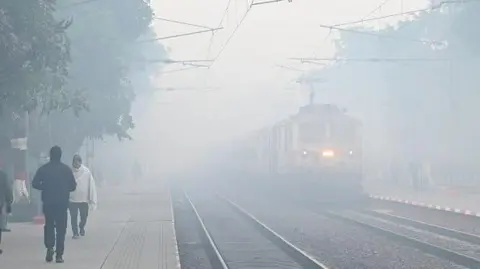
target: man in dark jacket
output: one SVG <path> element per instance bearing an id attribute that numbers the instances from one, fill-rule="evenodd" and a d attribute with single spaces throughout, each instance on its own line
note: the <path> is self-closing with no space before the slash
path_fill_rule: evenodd
<path id="1" fill-rule="evenodd" d="M 11 205 L 13 202 L 13 200 L 10 204 L 8 208 L 6 204 L 5 203 L 2 209 L 1 202 L 0 200 L 0 231 L 4 233 L 7 232 L 11 232 L 11 230 L 7 228 L 8 222 L 8 214 L 11 212 L 7 213 L 6 209 L 11 209 Z M 5 171 L 4 162 L 3 164 L 3 160 L 0 156 L 0 173 L 4 173 L 2 174 L 8 179 L 7 181 L 8 185 L 7 186 L 12 192 L 13 194 L 13 184 L 12 180 L 8 176 Z M 2 176 L 2 175 L 0 175 L 1 178 Z"/>
<path id="2" fill-rule="evenodd" d="M 41 197 L 43 205 L 43 212 L 45 217 L 44 236 L 45 247 L 47 248 L 46 261 L 49 262 L 53 261 L 53 256 L 56 251 L 56 263 L 63 263 L 64 245 L 67 226 L 69 198 L 71 192 L 75 191 L 76 187 L 76 182 L 71 168 L 61 162 L 61 158 L 62 152 L 60 147 L 55 146 L 50 149 L 50 161 L 46 164 L 40 167 L 37 171 L 32 182 L 33 187 L 41 192 Z"/>
<path id="3" fill-rule="evenodd" d="M 0 165 L 0 216 L 11 213 L 11 206 L 13 202 L 13 193 L 12 188 L 10 182 L 7 177 L 7 174 L 3 171 L 2 170 L 1 162 Z M 1 246 L 2 236 L 2 232 L 5 227 L 1 227 L 1 222 L 0 224 L 0 244 Z M 4 253 L 3 252 L 1 248 L 0 249 L 0 254 Z"/>

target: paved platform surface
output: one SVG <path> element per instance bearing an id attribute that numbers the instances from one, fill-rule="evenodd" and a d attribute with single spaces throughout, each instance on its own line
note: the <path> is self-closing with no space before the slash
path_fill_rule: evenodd
<path id="1" fill-rule="evenodd" d="M 99 206 L 97 210 L 91 213 L 87 227 L 87 233 L 86 237 L 76 240 L 71 239 L 71 231 L 69 226 L 66 243 L 65 264 L 48 264 L 44 262 L 43 226 L 31 224 L 10 224 L 12 232 L 5 234 L 3 245 L 4 253 L 0 258 L 0 269 L 19 269 L 48 268 L 91 269 L 180 269 L 178 252 L 173 223 L 172 210 L 169 191 L 166 184 L 157 185 L 145 184 L 143 189 L 133 186 L 121 186 L 110 188 L 106 187 L 99 190 Z"/>
<path id="2" fill-rule="evenodd" d="M 367 193 L 377 199 L 390 200 L 410 204 L 434 208 L 441 210 L 452 211 L 472 215 L 476 215 L 480 216 L 480 193 L 478 193 L 443 187 L 431 187 L 426 190 L 420 191 L 416 191 L 408 187 L 391 184 L 384 182 L 369 182 L 364 186 Z"/>

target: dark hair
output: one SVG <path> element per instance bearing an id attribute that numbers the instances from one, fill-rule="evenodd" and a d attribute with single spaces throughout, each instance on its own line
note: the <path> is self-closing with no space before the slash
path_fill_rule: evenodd
<path id="1" fill-rule="evenodd" d="M 77 160 L 81 162 L 82 162 L 82 159 L 80 155 L 79 154 L 75 154 L 73 157 L 73 161 Z"/>
<path id="2" fill-rule="evenodd" d="M 60 161 L 62 155 L 62 151 L 60 147 L 58 146 L 53 146 L 50 150 L 50 160 L 53 161 Z"/>

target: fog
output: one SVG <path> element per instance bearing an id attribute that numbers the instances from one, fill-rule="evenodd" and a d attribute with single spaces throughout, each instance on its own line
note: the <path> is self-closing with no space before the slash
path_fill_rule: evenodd
<path id="1" fill-rule="evenodd" d="M 97 154 L 102 163 L 110 159 L 115 163 L 119 152 L 126 158 L 138 158 L 154 167 L 170 170 L 181 169 L 200 162 L 210 151 L 217 151 L 221 144 L 279 121 L 297 112 L 299 107 L 308 102 L 308 88 L 295 82 L 302 74 L 282 68 L 277 65 L 293 66 L 304 70 L 315 69 L 313 65 L 301 65 L 286 58 L 310 56 L 332 57 L 335 52 L 333 41 L 336 35 L 318 26 L 322 24 L 333 24 L 357 19 L 378 7 L 378 1 L 368 1 L 360 3 L 353 1 L 338 1 L 334 4 L 314 1 L 299 1 L 295 3 L 277 3 L 253 8 L 214 66 L 209 69 L 196 69 L 189 71 L 162 74 L 161 71 L 153 75 L 152 82 L 160 90 L 152 96 L 138 96 L 133 109 L 136 126 L 132 133 L 134 141 L 118 144 L 113 137 L 97 149 Z M 183 60 L 213 58 L 225 43 L 246 10 L 246 5 L 238 1 L 229 7 L 224 20 L 224 29 L 215 33 L 212 43 L 208 49 L 212 36 L 207 34 L 168 40 L 162 43 L 167 49 L 169 58 Z M 153 1 L 157 16 L 175 20 L 215 27 L 219 23 L 225 8 L 226 1 L 214 1 L 209 9 L 199 2 Z M 167 36 L 198 30 L 192 27 L 157 21 L 154 26 L 158 36 Z M 382 15 L 399 11 L 402 6 L 391 2 L 372 15 Z M 324 93 L 325 102 L 339 101 L 345 106 L 345 100 L 336 98 L 336 90 Z M 424 6 L 416 1 L 404 1 L 403 9 L 412 9 Z M 176 70 L 180 66 L 164 66 L 163 71 Z M 167 87 L 180 88 L 175 92 L 161 91 Z M 193 42 L 202 46 L 192 46 Z M 187 12 L 186 5 L 191 8 Z M 215 89 L 206 91 L 210 87 Z"/>
<path id="2" fill-rule="evenodd" d="M 212 67 L 169 73 L 182 65 L 163 65 L 151 74 L 151 84 L 157 90 L 148 94 L 138 94 L 132 112 L 137 127 L 131 133 L 134 140 L 119 142 L 113 137 L 97 144 L 97 160 L 107 167 L 118 167 L 119 162 L 125 163 L 122 169 L 129 169 L 134 159 L 140 160 L 148 171 L 156 175 L 198 170 L 217 157 L 222 150 L 258 129 L 271 125 L 296 113 L 300 107 L 308 103 L 309 88 L 313 86 L 316 103 L 332 103 L 346 108 L 349 114 L 360 119 L 363 125 L 364 154 L 366 178 L 379 178 L 381 174 L 390 173 L 394 166 L 406 173 L 410 162 L 418 162 L 426 165 L 440 182 L 452 181 L 446 170 L 466 172 L 476 157 L 475 134 L 477 129 L 469 123 L 473 120 L 474 102 L 469 93 L 477 84 L 475 76 L 465 73 L 477 64 L 472 60 L 467 63 L 458 60 L 453 64 L 442 59 L 465 58 L 466 39 L 454 34 L 453 26 L 459 23 L 464 8 L 475 8 L 476 4 L 454 4 L 431 10 L 431 1 L 388 1 L 379 7 L 380 1 L 342 1 L 331 3 L 320 1 L 295 1 L 256 6 L 250 11 L 241 26 L 222 51 L 224 45 L 245 13 L 247 5 L 237 1 L 229 7 L 224 20 L 223 29 L 216 32 L 165 40 L 160 43 L 165 48 L 168 59 L 181 60 L 212 59 L 223 51 Z M 208 8 L 202 3 L 194 1 L 164 1 L 153 1 L 157 16 L 217 28 L 225 7 L 225 1 L 212 1 Z M 379 17 L 418 9 L 428 9 L 413 15 L 401 16 L 344 26 L 359 31 L 371 31 L 373 36 L 321 28 L 320 25 L 333 25 L 365 18 Z M 198 30 L 188 26 L 156 21 L 153 26 L 158 36 L 167 36 Z M 315 65 L 287 59 L 292 57 L 364 59 L 364 61 L 318 61 Z M 299 78 L 321 78 L 324 82 L 312 85 L 296 83 Z M 414 59 L 409 61 L 373 62 L 372 58 L 387 59 Z M 428 44 L 425 40 L 443 41 L 443 46 Z M 468 184 L 473 175 L 467 175 L 461 184 Z M 381 38 L 374 35 L 389 35 L 395 38 Z"/>
<path id="3" fill-rule="evenodd" d="M 45 261 L 63 263 L 63 246 L 69 209 L 73 239 L 81 239 L 80 244 L 67 242 L 72 261 L 83 263 L 98 262 L 97 267 L 139 266 L 157 268 L 194 268 L 227 267 L 227 262 L 252 267 L 324 268 L 323 261 L 331 268 L 451 268 L 453 264 L 474 268 L 480 263 L 475 258 L 480 210 L 476 206 L 480 192 L 480 126 L 477 122 L 480 99 L 480 27 L 480 0 L 101 0 L 27 1 L 11 0 L 0 4 L 0 229 L 0 238 L 12 222 L 12 233 L 6 235 L 7 264 L 31 262 L 46 253 L 30 251 L 30 247 L 38 248 L 42 231 L 47 250 Z M 32 222 L 46 225 L 44 230 L 14 222 Z M 92 218 L 85 238 L 85 222 L 91 209 Z M 291 264 L 284 262 L 283 253 Z"/>

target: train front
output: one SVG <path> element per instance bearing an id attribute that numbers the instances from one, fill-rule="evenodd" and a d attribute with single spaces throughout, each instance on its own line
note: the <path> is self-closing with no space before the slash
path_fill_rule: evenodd
<path id="1" fill-rule="evenodd" d="M 297 122 L 297 135 L 296 139 L 295 168 L 296 173 L 300 178 L 316 185 L 316 190 L 339 197 L 353 197 L 362 193 L 362 159 L 360 126 L 357 121 L 345 115 L 337 115 L 332 117 L 317 117 L 299 122 Z"/>

